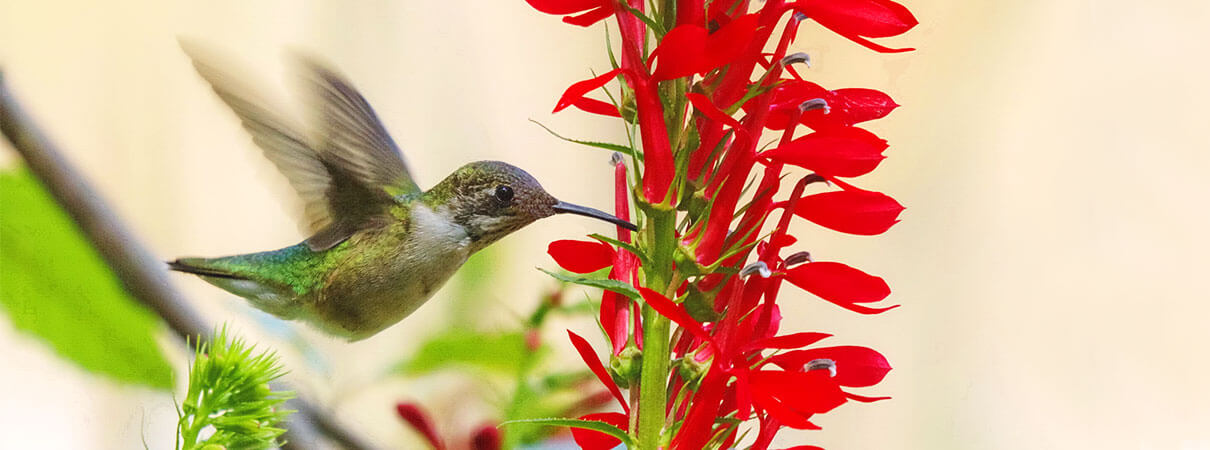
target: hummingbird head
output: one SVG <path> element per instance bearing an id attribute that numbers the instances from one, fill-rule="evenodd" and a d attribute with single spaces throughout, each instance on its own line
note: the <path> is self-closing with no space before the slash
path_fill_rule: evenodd
<path id="1" fill-rule="evenodd" d="M 435 207 L 444 207 L 454 222 L 465 228 L 476 249 L 481 249 L 510 233 L 542 218 L 561 213 L 577 214 L 595 218 L 634 230 L 634 225 L 602 211 L 559 201 L 544 190 L 537 180 L 520 168 L 500 161 L 479 161 L 464 165 L 424 194 L 426 202 Z"/>

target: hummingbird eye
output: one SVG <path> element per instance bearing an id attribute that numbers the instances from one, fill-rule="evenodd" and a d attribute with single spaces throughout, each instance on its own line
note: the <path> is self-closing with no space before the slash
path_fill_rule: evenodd
<path id="1" fill-rule="evenodd" d="M 506 206 L 510 204 L 514 196 L 514 190 L 509 186 L 506 185 L 496 186 L 495 195 L 496 199 Z"/>

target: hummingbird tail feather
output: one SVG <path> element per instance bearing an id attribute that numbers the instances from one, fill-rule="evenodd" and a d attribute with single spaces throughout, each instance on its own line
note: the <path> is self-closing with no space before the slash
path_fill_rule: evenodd
<path id="1" fill-rule="evenodd" d="M 210 267 L 205 267 L 196 263 L 205 260 L 198 258 L 185 258 L 166 262 L 171 270 L 207 277 L 221 278 L 239 280 L 246 280 L 247 278 L 242 276 L 236 275 L 230 272 Z"/>

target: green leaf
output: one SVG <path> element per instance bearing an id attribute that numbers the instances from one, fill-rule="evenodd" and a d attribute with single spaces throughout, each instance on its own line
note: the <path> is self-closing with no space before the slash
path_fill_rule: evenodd
<path id="1" fill-rule="evenodd" d="M 561 281 L 569 283 L 593 287 L 612 291 L 624 295 L 633 299 L 639 299 L 641 296 L 636 288 L 627 283 L 615 280 L 603 279 L 593 279 L 571 275 L 562 274 L 539 268 L 537 269 Z"/>
<path id="2" fill-rule="evenodd" d="M 286 430 L 276 426 L 294 411 L 283 409 L 282 404 L 295 395 L 289 391 L 275 391 L 268 385 L 285 373 L 275 352 L 269 351 L 256 353 L 257 349 L 238 337 L 231 338 L 225 325 L 209 341 L 198 344 L 189 373 L 189 388 L 183 401 L 178 407 L 178 449 L 187 450 L 228 449 L 267 449 L 279 447 L 277 440 Z"/>
<path id="3" fill-rule="evenodd" d="M 44 340 L 61 356 L 88 370 L 118 381 L 163 389 L 172 388 L 172 369 L 158 347 L 153 335 L 159 330 L 159 320 L 129 296 L 106 264 L 36 180 L 25 170 L 0 172 L 0 304 L 17 329 Z"/>
<path id="4" fill-rule="evenodd" d="M 435 336 L 427 340 L 413 356 L 397 365 L 395 371 L 405 375 L 419 375 L 450 368 L 473 368 L 495 373 L 514 374 L 520 369 L 530 351 L 526 346 L 523 332 L 493 333 L 479 332 L 468 330 L 458 330 Z"/>
<path id="5" fill-rule="evenodd" d="M 630 147 L 624 145 L 618 144 L 599 142 L 580 140 L 564 137 L 543 124 L 530 118 L 530 121 L 541 127 L 549 133 L 557 138 L 565 141 L 602 149 L 618 152 L 628 155 L 634 156 L 634 150 Z"/>
<path id="6" fill-rule="evenodd" d="M 556 418 L 544 418 L 540 419 L 534 419 L 512 420 L 501 423 L 501 426 L 519 424 L 582 428 L 601 432 L 621 440 L 624 445 L 628 448 L 634 448 L 634 442 L 628 434 L 619 428 L 607 422 L 576 419 Z"/>

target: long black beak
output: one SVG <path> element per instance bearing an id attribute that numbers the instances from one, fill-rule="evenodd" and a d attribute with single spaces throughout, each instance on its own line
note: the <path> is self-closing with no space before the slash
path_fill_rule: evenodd
<path id="1" fill-rule="evenodd" d="M 621 219 L 611 214 L 596 209 L 559 201 L 551 207 L 558 213 L 567 213 L 585 216 L 609 222 L 632 231 L 637 231 L 637 226 L 627 221 Z"/>

